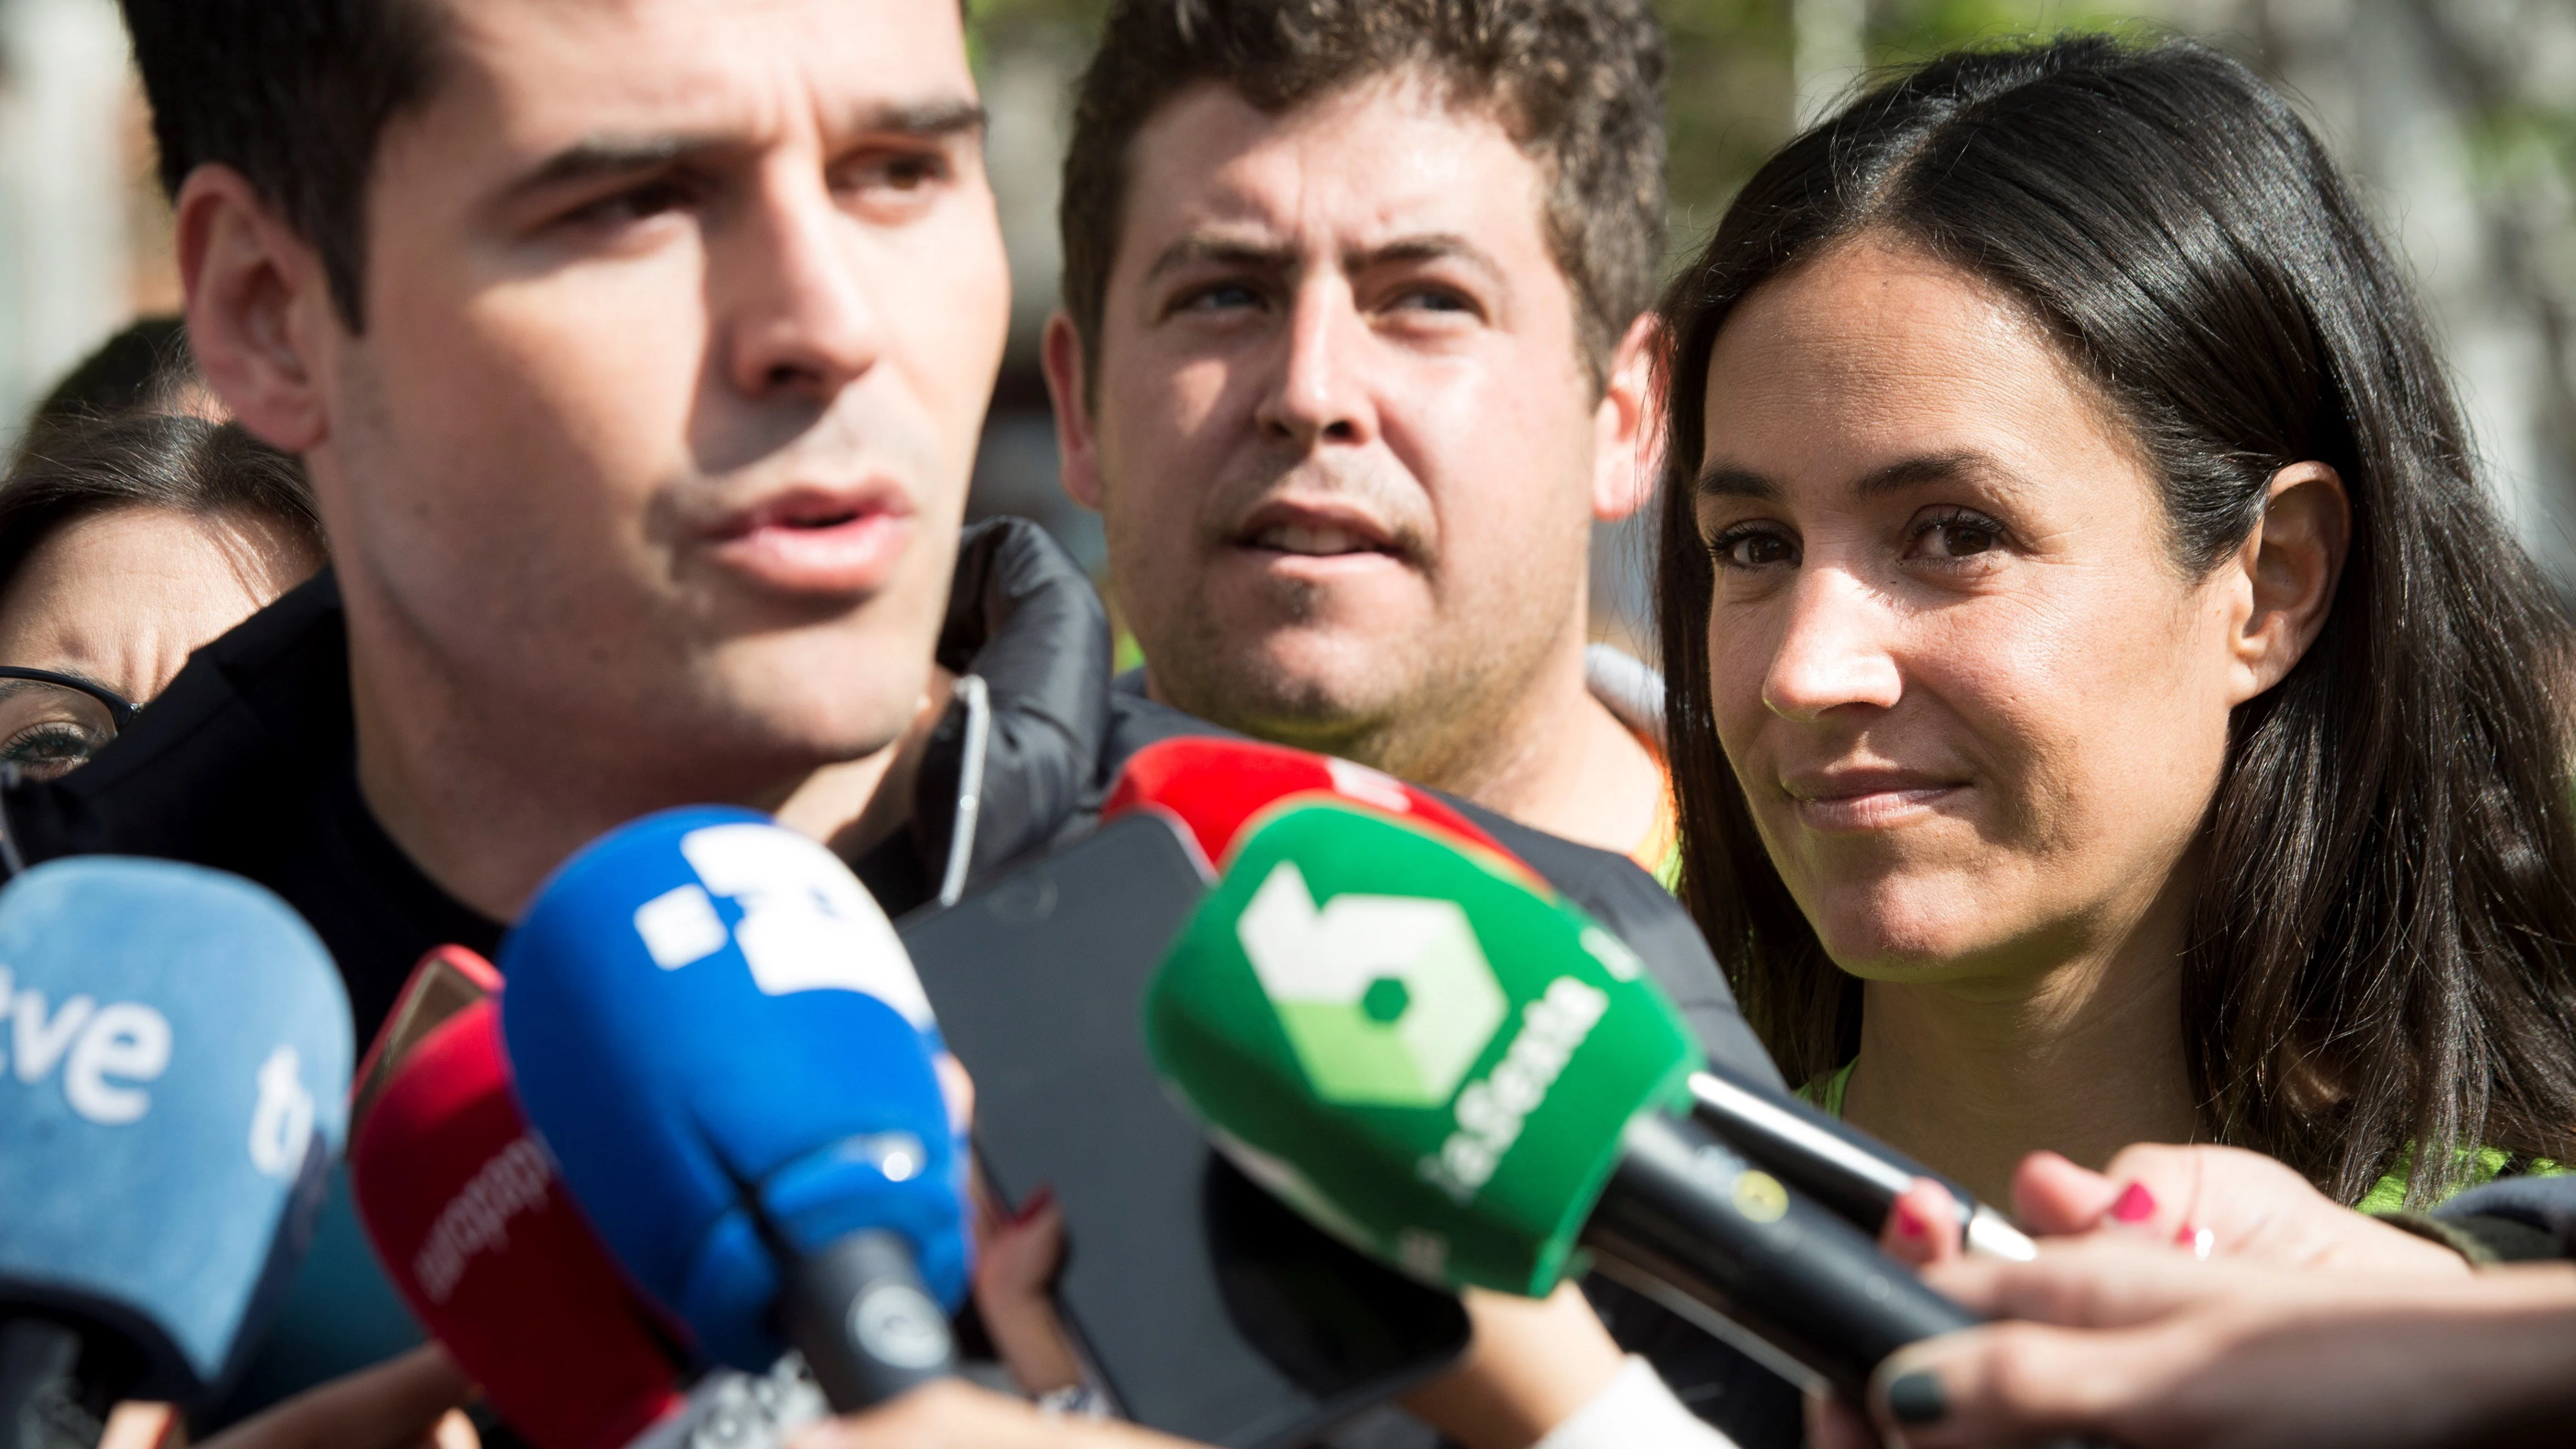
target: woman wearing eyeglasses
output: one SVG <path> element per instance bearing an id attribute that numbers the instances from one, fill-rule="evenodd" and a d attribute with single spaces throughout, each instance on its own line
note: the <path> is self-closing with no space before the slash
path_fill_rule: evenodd
<path id="1" fill-rule="evenodd" d="M 229 425 L 194 417 L 134 413 L 51 432 L 41 455 L 28 456 L 0 488 L 0 762 L 44 778 L 66 773 L 103 748 L 176 673 L 192 653 L 322 567 L 326 554 L 307 486 L 295 461 Z"/>

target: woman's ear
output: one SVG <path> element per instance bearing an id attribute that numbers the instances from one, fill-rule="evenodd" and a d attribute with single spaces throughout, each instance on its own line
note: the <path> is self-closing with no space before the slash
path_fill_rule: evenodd
<path id="1" fill-rule="evenodd" d="M 2266 511 L 2229 568 L 2239 571 L 2246 609 L 2229 638 L 2238 674 L 2231 705 L 2256 697 L 2286 677 L 2321 632 L 2330 611 L 2350 543 L 2351 507 L 2339 472 L 2322 462 L 2303 461 L 2278 470 L 2269 481 Z"/>

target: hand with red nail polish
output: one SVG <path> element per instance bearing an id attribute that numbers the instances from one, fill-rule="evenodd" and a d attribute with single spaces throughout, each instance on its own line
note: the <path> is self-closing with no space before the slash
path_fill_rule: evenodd
<path id="1" fill-rule="evenodd" d="M 1960 1252 L 1961 1227 L 1956 1199 L 1940 1184 L 1928 1178 L 1918 1178 L 1894 1201 L 1880 1236 L 1880 1247 L 1892 1257 L 1917 1269 Z"/>
<path id="2" fill-rule="evenodd" d="M 2060 1237 L 2105 1233 L 2179 1249 L 2194 1256 L 2225 1258 L 2289 1267 L 2461 1276 L 2470 1271 L 2465 1260 L 2448 1248 L 2341 1207 L 2284 1164 L 2263 1155 L 2226 1146 L 2141 1144 L 2119 1152 L 2102 1172 L 2091 1172 L 2053 1153 L 2035 1153 L 2021 1163 L 2013 1184 L 2014 1210 L 2022 1225 L 2035 1235 Z"/>

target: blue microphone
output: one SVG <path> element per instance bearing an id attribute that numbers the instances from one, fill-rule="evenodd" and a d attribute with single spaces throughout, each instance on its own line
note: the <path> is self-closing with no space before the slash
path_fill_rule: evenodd
<path id="1" fill-rule="evenodd" d="M 88 856 L 40 864 L 0 890 L 0 1381 L 0 1447 L 82 1432 L 118 1397 L 208 1403 L 241 1366 L 304 1253 L 343 1132 L 352 1053 L 350 1008 L 331 958 L 302 919 L 269 891 L 223 872 L 168 862 Z"/>
<path id="2" fill-rule="evenodd" d="M 747 1372 L 763 1372 L 792 1342 L 837 1410 L 859 1409 L 950 1370 L 947 1313 L 964 1299 L 969 1267 L 962 1146 L 952 1128 L 934 1064 L 942 1046 L 912 963 L 876 902 L 828 849 L 751 811 L 696 807 L 649 816 L 593 842 L 556 871 L 500 947 L 502 1028 L 521 1104 L 602 1240 L 643 1291 L 690 1328 L 702 1356 Z"/>

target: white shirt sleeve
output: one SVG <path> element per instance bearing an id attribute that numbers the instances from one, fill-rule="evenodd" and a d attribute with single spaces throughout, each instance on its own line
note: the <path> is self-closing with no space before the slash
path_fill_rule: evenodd
<path id="1" fill-rule="evenodd" d="M 1595 1397 L 1539 1440 L 1533 1449 L 1738 1449 L 1727 1435 L 1693 1415 L 1672 1393 L 1644 1358 L 1631 1356 L 1617 1377 Z"/>

